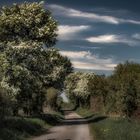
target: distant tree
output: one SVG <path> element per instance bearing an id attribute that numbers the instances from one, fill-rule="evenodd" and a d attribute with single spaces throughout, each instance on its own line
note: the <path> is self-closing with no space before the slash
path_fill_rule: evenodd
<path id="1" fill-rule="evenodd" d="M 140 91 L 139 88 L 140 76 L 140 64 L 138 64 L 131 62 L 127 62 L 123 64 L 119 64 L 116 68 L 113 75 L 111 76 L 111 80 L 114 88 L 112 90 L 111 88 L 113 95 L 112 93 L 112 98 L 116 107 L 116 109 L 126 116 L 130 117 L 131 116 L 132 116 L 134 111 L 136 110 L 139 105 L 138 103 L 140 99 L 138 98 L 139 96 Z"/>
<path id="2" fill-rule="evenodd" d="M 25 3 L 18 5 L 20 4 L 14 4 L 11 7 L 3 6 L 0 11 L 0 42 L 12 45 L 18 45 L 22 43 L 23 45 L 27 43 L 28 44 L 36 44 L 40 45 L 44 44 L 48 47 L 50 47 L 54 45 L 56 41 L 56 39 L 57 33 L 56 35 L 57 27 L 57 23 L 53 18 L 51 15 L 51 12 L 45 9 L 44 8 L 42 2 L 39 3 L 37 2 L 30 3 L 26 2 Z"/>
<path id="3" fill-rule="evenodd" d="M 107 78 L 103 75 L 95 75 L 93 80 L 92 81 L 92 86 L 91 84 L 92 88 L 92 95 L 91 95 L 94 103 L 96 99 L 96 98 L 100 99 L 100 104 L 99 103 L 95 103 L 100 105 L 95 105 L 97 106 L 100 106 L 101 110 L 105 112 L 106 109 L 105 108 L 107 103 L 108 91 L 108 82 Z M 98 111 L 100 111 L 99 109 Z M 96 111 L 96 108 L 95 109 Z"/>
<path id="4" fill-rule="evenodd" d="M 65 84 L 65 90 L 66 94 L 71 101 L 71 102 L 77 106 L 79 106 L 79 99 L 80 98 L 76 97 L 74 90 L 76 89 L 77 83 L 80 79 L 80 75 L 83 73 L 80 72 L 74 72 L 76 73 L 72 73 L 66 77 Z"/>
<path id="5" fill-rule="evenodd" d="M 93 73 L 89 73 L 75 72 L 77 73 L 73 73 L 68 76 L 65 83 L 66 90 L 66 94 L 71 98 L 69 99 L 75 100 L 77 108 L 78 107 L 85 107 L 90 105 L 90 96 L 92 93 L 92 88 L 91 83 L 92 85 L 92 80 L 94 79 L 94 75 Z"/>

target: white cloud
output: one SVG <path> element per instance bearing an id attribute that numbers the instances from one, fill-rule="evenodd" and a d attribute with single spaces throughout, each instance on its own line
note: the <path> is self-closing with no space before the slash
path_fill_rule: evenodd
<path id="1" fill-rule="evenodd" d="M 135 33 L 137 34 L 132 35 L 133 38 L 139 40 L 140 40 L 140 33 Z"/>
<path id="2" fill-rule="evenodd" d="M 80 69 L 93 70 L 113 70 L 116 65 L 117 64 L 107 64 L 103 65 L 91 63 L 78 61 L 73 61 L 73 63 L 74 67 Z"/>
<path id="3" fill-rule="evenodd" d="M 117 26 L 117 24 L 126 23 L 136 24 L 140 25 L 140 21 L 139 21 L 128 19 L 119 18 L 111 16 L 106 15 L 102 15 L 98 14 L 91 12 L 93 13 L 85 12 L 81 11 L 66 7 L 58 5 L 53 4 L 51 5 L 47 6 L 53 10 L 55 14 L 60 15 L 72 17 L 83 18 L 91 20 L 95 22 L 103 22 L 112 24 L 116 24 Z"/>
<path id="4" fill-rule="evenodd" d="M 58 28 L 58 39 L 61 40 L 70 40 L 75 38 L 77 33 L 81 32 L 82 31 L 86 30 L 90 28 L 90 26 L 83 25 L 79 26 L 74 26 L 64 25 L 60 25 Z"/>
<path id="5" fill-rule="evenodd" d="M 68 57 L 72 59 L 72 58 L 77 59 L 85 58 L 91 56 L 91 53 L 88 51 L 60 51 L 61 54 Z"/>
<path id="6" fill-rule="evenodd" d="M 90 42 L 97 43 L 111 43 L 118 42 L 117 36 L 115 35 L 100 35 L 102 36 L 90 37 L 86 39 L 86 40 Z"/>
<path id="7" fill-rule="evenodd" d="M 93 43 L 101 43 L 99 44 L 106 43 L 121 43 L 131 46 L 137 46 L 140 42 L 135 40 L 132 38 L 127 37 L 122 35 L 108 34 L 104 35 L 96 36 L 86 38 L 87 41 Z"/>
<path id="8" fill-rule="evenodd" d="M 61 54 L 70 58 L 72 62 L 74 67 L 77 68 L 81 69 L 96 70 L 113 70 L 116 65 L 115 62 L 114 64 L 112 58 L 101 58 L 97 55 L 93 55 L 91 52 L 87 51 L 60 51 Z"/>

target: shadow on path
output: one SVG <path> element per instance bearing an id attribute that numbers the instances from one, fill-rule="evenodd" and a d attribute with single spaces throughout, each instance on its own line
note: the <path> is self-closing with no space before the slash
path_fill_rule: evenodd
<path id="1" fill-rule="evenodd" d="M 90 140 L 90 136 L 88 126 L 88 124 L 93 123 L 94 123 L 98 122 L 107 118 L 106 116 L 92 115 L 89 116 L 84 118 L 80 117 L 78 114 L 73 111 L 69 110 L 66 110 L 64 111 L 65 119 L 59 116 L 59 118 L 56 114 L 56 116 L 48 114 L 44 114 L 40 117 L 48 123 L 55 124 L 55 127 L 50 128 L 52 129 L 47 130 L 45 134 L 31 140 L 40 140 L 44 139 L 51 140 L 81 140 L 81 139 L 85 140 Z"/>
<path id="2" fill-rule="evenodd" d="M 82 124 L 86 124 L 98 122 L 107 118 L 106 116 L 91 115 L 89 116 L 84 118 L 80 118 L 74 117 L 76 118 L 70 118 L 62 120 L 61 119 L 61 123 L 59 124 L 64 125 L 77 125 L 78 123 L 78 125 Z M 69 115 L 72 111 L 65 111 L 65 115 Z"/>

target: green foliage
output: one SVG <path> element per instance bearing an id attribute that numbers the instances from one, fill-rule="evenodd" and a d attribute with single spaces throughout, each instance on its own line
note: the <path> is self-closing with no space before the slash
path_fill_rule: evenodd
<path id="1" fill-rule="evenodd" d="M 139 99 L 139 94 L 140 88 L 139 90 L 140 74 L 140 65 L 138 64 L 127 62 L 124 64 L 119 64 L 116 68 L 114 74 L 109 78 L 110 84 L 110 90 L 109 92 L 113 94 L 110 94 L 110 101 L 111 99 L 114 103 L 112 105 L 116 110 L 118 112 L 123 115 L 130 117 L 140 104 L 139 105 L 140 97 Z"/>
<path id="2" fill-rule="evenodd" d="M 26 2 L 20 5 L 14 4 L 10 7 L 2 7 L 0 11 L 0 51 L 1 49 L 0 56 L 0 85 L 10 97 L 10 101 L 12 101 L 13 114 L 17 115 L 19 109 L 23 109 L 26 114 L 42 113 L 43 109 L 43 105 L 45 101 L 45 96 L 47 88 L 53 87 L 61 91 L 63 88 L 65 78 L 73 69 L 70 60 L 66 57 L 61 56 L 58 50 L 53 48 L 49 49 L 45 48 L 45 46 L 50 47 L 54 45 L 56 41 L 57 24 L 51 15 L 50 11 L 44 9 L 42 3 L 35 2 L 31 3 Z"/>
<path id="3" fill-rule="evenodd" d="M 93 81 L 93 95 L 97 95 L 106 96 L 106 95 L 108 91 L 108 83 L 107 79 L 104 75 L 102 76 L 103 75 L 99 76 L 101 75 L 96 75 Z"/>
<path id="4" fill-rule="evenodd" d="M 42 3 L 36 3 L 38 2 L 30 3 L 26 2 L 24 3 L 19 5 L 17 4 L 13 4 L 13 6 L 9 7 L 5 6 L 4 5 L 0 11 L 0 42 L 2 42 L 8 44 L 13 44 L 15 45 L 20 44 L 23 42 L 29 44 L 44 44 L 48 46 L 49 47 L 54 45 L 56 41 L 56 39 L 57 33 L 56 35 L 57 27 L 57 23 L 53 18 L 51 15 L 50 11 L 44 9 Z"/>
<path id="5" fill-rule="evenodd" d="M 59 91 L 58 90 L 53 88 L 49 88 L 48 90 L 47 88 L 46 101 L 47 105 L 53 109 L 56 110 L 57 106 L 57 99 L 59 95 Z"/>
<path id="6" fill-rule="evenodd" d="M 89 108 L 78 108 L 76 111 L 79 115 L 85 118 L 89 118 L 93 117 L 94 114 L 93 113 L 90 109 L 89 111 Z"/>
<path id="7" fill-rule="evenodd" d="M 92 94 L 91 99 L 93 100 L 90 100 L 91 107 L 94 111 L 107 113 L 110 114 L 120 115 L 122 116 L 129 117 L 133 116 L 134 112 L 140 107 L 140 90 L 139 86 L 140 82 L 140 64 L 138 64 L 130 62 L 127 62 L 123 64 L 120 64 L 116 67 L 114 72 L 113 75 L 112 75 L 108 77 L 96 75 L 95 74 L 94 78 L 91 83 Z"/>
<path id="8" fill-rule="evenodd" d="M 93 95 L 99 95 L 106 96 L 106 95 L 108 91 L 108 83 L 107 78 L 103 75 L 95 75 L 94 79 L 92 85 L 93 83 L 92 87 L 93 85 Z"/>
<path id="9" fill-rule="evenodd" d="M 62 110 L 73 110 L 75 107 L 74 103 L 69 101 L 70 102 L 63 102 L 61 106 Z"/>
<path id="10" fill-rule="evenodd" d="M 57 103 L 57 110 L 60 111 L 61 111 L 63 102 L 63 98 L 59 95 L 57 98 L 56 105 Z"/>
<path id="11" fill-rule="evenodd" d="M 14 48 L 10 47 L 11 48 L 6 48 L 1 54 L 0 60 L 2 77 L 1 78 L 1 83 L 5 89 L 6 88 L 8 89 L 15 98 L 18 105 L 17 109 L 22 108 L 26 114 L 40 113 L 43 111 L 42 108 L 45 100 L 45 96 L 47 88 L 52 87 L 61 90 L 63 89 L 63 85 L 65 77 L 72 71 L 71 63 L 67 57 L 65 57 L 61 56 L 57 50 L 52 48 L 50 49 L 46 49 L 42 47 L 37 47 L 17 48 L 19 47 Z"/>
<path id="12" fill-rule="evenodd" d="M 10 100 L 8 95 L 7 97 L 7 94 L 5 90 L 1 87 L 0 88 L 0 118 L 1 120 L 4 119 L 5 116 L 10 114 L 7 113 L 11 112 L 8 110 L 10 110 L 10 106 L 11 100 Z"/>

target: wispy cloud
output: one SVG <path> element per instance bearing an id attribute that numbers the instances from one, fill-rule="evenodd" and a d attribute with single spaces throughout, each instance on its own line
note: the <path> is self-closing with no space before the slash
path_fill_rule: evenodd
<path id="1" fill-rule="evenodd" d="M 101 58 L 97 55 L 93 55 L 91 52 L 87 51 L 60 51 L 61 54 L 70 58 L 72 62 L 74 67 L 80 69 L 96 70 L 113 70 L 116 65 L 117 64 L 113 63 L 113 59 L 111 58 Z"/>
<path id="2" fill-rule="evenodd" d="M 99 35 L 101 36 L 90 37 L 86 39 L 87 41 L 95 43 L 111 43 L 118 42 L 118 36 L 114 35 Z"/>
<path id="3" fill-rule="evenodd" d="M 140 42 L 136 40 L 132 39 L 134 38 L 123 36 L 125 35 L 121 35 L 109 34 L 105 34 L 107 35 L 94 36 L 86 38 L 87 41 L 93 43 L 100 43 L 100 44 L 104 43 L 102 44 L 107 43 L 120 43 L 125 44 L 131 46 L 138 46 L 136 45 L 140 44 Z"/>
<path id="4" fill-rule="evenodd" d="M 74 45 L 75 48 L 85 49 L 84 50 L 86 49 L 91 50 L 98 50 L 102 48 L 101 46 L 99 47 L 92 46 L 84 45 Z"/>
<path id="5" fill-rule="evenodd" d="M 75 61 L 73 61 L 73 64 L 75 68 L 89 70 L 110 70 L 108 71 L 113 70 L 116 65 L 117 64 L 103 64 L 105 65 L 91 63 L 87 62 Z"/>
<path id="6" fill-rule="evenodd" d="M 77 33 L 81 32 L 90 28 L 90 26 L 83 25 L 77 26 L 64 25 L 60 25 L 58 28 L 58 39 L 61 40 L 68 40 L 75 39 L 75 38 L 77 34 Z"/>
<path id="7" fill-rule="evenodd" d="M 126 19 L 114 17 L 115 16 L 102 15 L 95 13 L 92 12 L 92 13 L 80 11 L 81 10 L 77 10 L 70 8 L 59 5 L 52 4 L 52 5 L 47 6 L 52 9 L 55 13 L 55 14 L 60 15 L 72 17 L 81 18 L 88 19 L 95 22 L 102 22 L 107 23 L 114 24 L 118 25 L 117 24 L 127 23 L 140 25 L 140 21 L 138 21 L 130 19 Z"/>
<path id="8" fill-rule="evenodd" d="M 133 34 L 132 37 L 135 39 L 140 40 L 140 33 L 135 33 L 137 34 Z"/>

